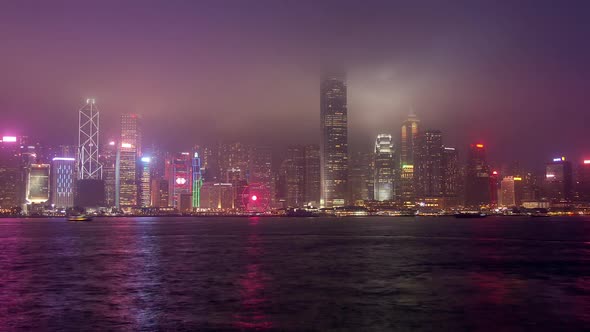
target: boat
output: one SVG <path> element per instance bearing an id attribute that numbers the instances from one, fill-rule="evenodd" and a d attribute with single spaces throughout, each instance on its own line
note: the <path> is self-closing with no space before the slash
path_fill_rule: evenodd
<path id="1" fill-rule="evenodd" d="M 92 217 L 85 215 L 73 215 L 68 217 L 68 221 L 92 221 Z"/>
<path id="2" fill-rule="evenodd" d="M 485 218 L 487 215 L 485 213 L 477 212 L 458 212 L 460 213 L 456 213 L 455 216 L 457 218 Z"/>

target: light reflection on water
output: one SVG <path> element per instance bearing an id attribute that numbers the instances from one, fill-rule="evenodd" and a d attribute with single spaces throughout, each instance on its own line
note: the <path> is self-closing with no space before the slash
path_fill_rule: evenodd
<path id="1" fill-rule="evenodd" d="M 579 219 L 531 221 L 517 218 L 468 221 L 440 218 L 378 218 L 330 219 L 230 218 L 208 219 L 175 218 L 171 219 L 143 218 L 98 219 L 90 223 L 69 223 L 59 219 L 18 220 L 0 218 L 0 330 L 263 330 L 267 329 L 290 330 L 482 330 L 486 331 L 539 329 L 552 330 L 581 330 L 590 323 L 590 220 Z"/>

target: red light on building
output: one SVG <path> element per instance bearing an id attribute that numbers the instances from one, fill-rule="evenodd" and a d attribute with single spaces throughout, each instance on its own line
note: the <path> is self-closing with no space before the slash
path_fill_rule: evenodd
<path id="1" fill-rule="evenodd" d="M 476 144 L 476 147 L 482 149 L 480 148 L 484 148 L 484 145 L 482 144 Z"/>
<path id="2" fill-rule="evenodd" d="M 255 195 L 252 195 L 251 198 L 252 201 L 255 201 L 259 198 Z"/>
<path id="3" fill-rule="evenodd" d="M 590 164 L 590 160 L 584 160 L 584 162 L 582 163 L 586 164 Z"/>
<path id="4" fill-rule="evenodd" d="M 492 174 L 494 175 L 498 175 L 498 172 L 497 171 L 493 171 Z"/>

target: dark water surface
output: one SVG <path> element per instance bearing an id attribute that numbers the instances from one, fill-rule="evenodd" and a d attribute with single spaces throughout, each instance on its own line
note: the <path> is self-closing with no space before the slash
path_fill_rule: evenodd
<path id="1" fill-rule="evenodd" d="M 581 330 L 590 328 L 590 219 L 576 218 L 547 219 L 539 218 L 489 218 L 478 220 L 457 220 L 453 218 L 375 218 L 336 219 L 238 218 L 141 218 L 97 219 L 88 223 L 73 223 L 58 219 L 0 219 L 0 330 L 250 330 L 343 330 L 458 331 L 467 330 L 498 331 Z"/>

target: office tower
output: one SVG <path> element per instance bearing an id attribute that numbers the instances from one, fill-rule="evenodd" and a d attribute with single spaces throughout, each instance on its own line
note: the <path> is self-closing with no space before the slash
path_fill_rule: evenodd
<path id="1" fill-rule="evenodd" d="M 151 157 L 145 156 L 140 158 L 140 174 L 139 178 L 140 178 L 139 184 L 140 200 L 139 205 L 142 207 L 151 207 Z"/>
<path id="2" fill-rule="evenodd" d="M 416 195 L 421 198 L 442 197 L 444 188 L 444 162 L 443 158 L 444 152 L 444 147 L 442 143 L 442 135 L 440 131 L 436 130 L 428 130 L 419 136 L 415 153 L 415 185 Z"/>
<path id="3" fill-rule="evenodd" d="M 394 188 L 394 179 L 395 171 L 394 154 L 392 136 L 388 134 L 379 134 L 375 142 L 374 155 L 374 200 L 379 201 L 393 200 Z"/>
<path id="4" fill-rule="evenodd" d="M 169 201 L 169 181 L 161 178 L 153 178 L 151 185 L 151 206 L 158 208 L 164 208 L 168 207 Z"/>
<path id="5" fill-rule="evenodd" d="M 499 207 L 511 207 L 516 206 L 515 176 L 506 176 L 501 180 L 500 191 L 501 193 L 499 199 Z M 520 180 L 521 178 L 516 177 Z"/>
<path id="6" fill-rule="evenodd" d="M 419 134 L 419 120 L 412 111 L 403 123 L 401 129 L 400 163 L 401 168 L 400 179 L 400 197 L 404 205 L 410 207 L 414 205 L 415 201 L 415 182 L 414 178 L 415 164 L 415 151 L 417 147 L 417 142 Z"/>
<path id="7" fill-rule="evenodd" d="M 272 184 L 272 151 L 270 146 L 252 146 L 250 153 L 250 166 L 249 183 L 258 183 L 263 185 L 269 190 L 271 190 Z"/>
<path id="8" fill-rule="evenodd" d="M 228 210 L 234 208 L 234 204 L 232 184 L 228 183 L 221 183 L 207 182 L 202 185 L 201 191 L 201 208 L 215 210 Z"/>
<path id="9" fill-rule="evenodd" d="M 483 206 L 488 206 L 491 204 L 490 183 L 490 170 L 487 162 L 485 145 L 477 143 L 470 146 L 465 174 L 465 205 L 474 208 L 479 208 Z"/>
<path id="10" fill-rule="evenodd" d="M 250 157 L 250 147 L 240 142 L 235 142 L 231 143 L 223 143 L 219 145 L 218 154 L 219 177 L 225 182 L 229 182 L 231 183 L 249 179 L 249 174 L 248 170 L 250 163 L 249 157 Z"/>
<path id="11" fill-rule="evenodd" d="M 525 201 L 532 202 L 540 200 L 540 185 L 539 176 L 532 172 L 525 172 L 522 177 L 522 201 L 525 202 Z"/>
<path id="12" fill-rule="evenodd" d="M 572 178 L 572 170 L 571 163 L 564 158 L 566 157 L 561 157 L 557 158 L 554 158 L 552 162 L 546 164 L 545 171 L 544 196 L 547 199 L 555 202 L 566 201 L 571 201 L 573 192 L 572 187 L 573 183 Z"/>
<path id="13" fill-rule="evenodd" d="M 24 196 L 24 182 L 22 170 L 23 168 L 23 162 L 21 154 L 21 148 L 22 138 L 14 136 L 3 136 L 0 141 L 0 214 L 9 214 L 19 209 L 23 202 Z"/>
<path id="14" fill-rule="evenodd" d="M 579 166 L 577 177 L 577 188 L 578 196 L 579 201 L 589 203 L 590 201 L 590 160 L 584 160 Z"/>
<path id="15" fill-rule="evenodd" d="M 350 155 L 349 178 L 351 204 L 358 205 L 362 205 L 367 200 L 372 200 L 374 196 L 373 192 L 374 188 L 373 184 L 375 175 L 373 169 L 374 152 L 356 152 Z"/>
<path id="16" fill-rule="evenodd" d="M 194 152 L 192 160 L 192 198 L 191 206 L 194 210 L 194 208 L 200 208 L 201 193 L 200 192 L 203 182 L 201 171 L 201 160 L 199 156 L 198 152 Z"/>
<path id="17" fill-rule="evenodd" d="M 118 192 L 117 178 L 116 174 L 117 168 L 117 145 L 115 140 L 111 139 L 103 146 L 99 161 L 102 166 L 102 177 L 104 182 L 105 192 L 105 205 L 108 207 L 115 207 L 117 202 Z"/>
<path id="18" fill-rule="evenodd" d="M 209 146 L 203 146 L 200 151 L 201 161 L 202 174 L 204 182 L 216 182 L 219 178 L 219 167 L 217 150 L 213 147 Z"/>
<path id="19" fill-rule="evenodd" d="M 52 159 L 51 170 L 51 202 L 54 208 L 59 210 L 71 208 L 74 206 L 74 190 L 75 170 L 76 166 L 74 157 L 55 157 Z"/>
<path id="20" fill-rule="evenodd" d="M 461 184 L 460 169 L 457 150 L 451 147 L 444 147 L 443 154 L 443 170 L 442 193 L 446 203 L 446 206 L 457 206 L 459 203 L 459 196 L 462 186 Z"/>
<path id="21" fill-rule="evenodd" d="M 137 114 L 123 114 L 121 117 L 119 157 L 119 208 L 131 208 L 139 205 L 139 198 L 138 200 L 139 188 L 138 184 L 140 172 L 138 170 L 138 162 L 141 156 L 141 134 L 140 119 Z"/>
<path id="22" fill-rule="evenodd" d="M 98 180 L 102 180 L 102 168 L 99 162 L 99 153 L 98 149 L 99 145 L 99 112 L 95 104 L 95 99 L 87 99 L 85 104 L 79 111 L 78 152 L 78 169 L 77 174 L 79 180 L 85 180 L 89 179 Z"/>
<path id="23" fill-rule="evenodd" d="M 304 147 L 304 162 L 305 166 L 304 173 L 304 200 L 305 204 L 310 204 L 313 206 L 319 206 L 321 194 L 321 179 L 320 152 L 319 145 L 312 144 Z"/>
<path id="24" fill-rule="evenodd" d="M 320 107 L 321 129 L 320 152 L 321 174 L 321 205 L 325 207 L 343 206 L 347 203 L 348 181 L 348 147 L 347 116 L 347 88 L 344 74 L 330 74 L 323 77 L 321 81 L 320 90 Z"/>
<path id="25" fill-rule="evenodd" d="M 281 164 L 279 171 L 279 181 L 280 185 L 279 194 L 280 199 L 285 201 L 286 205 L 289 207 L 298 207 L 304 205 L 304 192 L 305 186 L 304 175 L 305 169 L 304 148 L 300 146 L 289 146 L 287 152 L 287 156 Z"/>
<path id="26" fill-rule="evenodd" d="M 50 164 L 31 164 L 30 168 L 28 168 L 26 191 L 26 204 L 43 204 L 48 202 L 50 197 Z"/>
<path id="27" fill-rule="evenodd" d="M 131 149 L 136 153 L 136 157 L 139 158 L 142 156 L 142 142 L 141 121 L 140 116 L 136 114 L 122 114 L 121 117 L 121 132 L 120 141 L 126 144 L 131 145 Z"/>
<path id="28" fill-rule="evenodd" d="M 168 206 L 178 209 L 180 209 L 182 194 L 192 194 L 192 159 L 189 152 L 183 152 L 170 155 L 166 161 L 166 173 L 165 177 L 169 184 L 169 201 Z"/>

